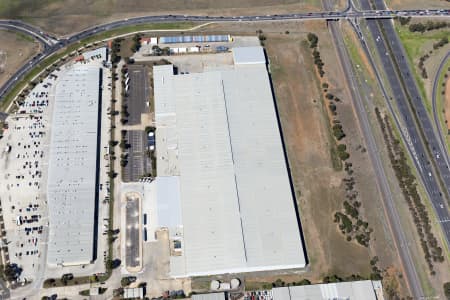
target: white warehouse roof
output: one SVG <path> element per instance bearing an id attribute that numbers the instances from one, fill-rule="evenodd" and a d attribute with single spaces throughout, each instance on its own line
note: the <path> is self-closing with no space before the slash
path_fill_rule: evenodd
<path id="1" fill-rule="evenodd" d="M 258 46 L 253 46 L 255 47 L 237 47 L 232 49 L 234 62 L 235 65 L 248 64 L 265 64 L 266 62 L 265 56 L 262 47 Z"/>
<path id="2" fill-rule="evenodd" d="M 381 283 L 380 281 L 375 281 L 366 280 L 362 281 L 346 282 L 298 286 L 282 287 L 272 289 L 273 296 L 273 300 L 301 300 L 305 299 L 314 300 L 344 299 L 351 300 L 358 300 L 362 299 L 367 300 L 384 300 Z"/>
<path id="3" fill-rule="evenodd" d="M 180 176 L 180 191 L 184 239 L 184 263 L 177 263 L 171 266 L 171 274 L 175 276 L 190 276 L 306 267 L 305 258 L 283 149 L 265 61 L 258 63 L 215 71 L 182 75 L 173 75 L 173 68 L 168 66 L 154 66 L 155 103 L 157 135 L 161 128 L 164 134 L 173 133 L 164 139 L 171 140 L 172 163 L 178 167 L 166 168 L 163 176 Z M 157 147 L 157 164 L 164 160 L 168 150 Z M 257 56 L 264 56 L 262 47 L 252 47 Z"/>
<path id="4" fill-rule="evenodd" d="M 192 295 L 192 300 L 224 300 L 226 299 L 225 294 L 224 292 L 220 293 L 216 293 L 200 294 L 196 294 Z"/>
<path id="5" fill-rule="evenodd" d="M 73 265 L 90 263 L 93 258 L 94 217 L 96 196 L 97 150 L 99 95 L 99 89 L 100 71 L 99 67 L 77 64 L 60 77 L 57 84 L 52 123 L 48 183 L 49 226 L 48 263 L 52 265 Z"/>

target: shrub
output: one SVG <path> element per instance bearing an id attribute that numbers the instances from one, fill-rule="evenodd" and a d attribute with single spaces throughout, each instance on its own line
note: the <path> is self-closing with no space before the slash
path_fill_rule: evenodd
<path id="1" fill-rule="evenodd" d="M 345 137 L 345 134 L 342 128 L 342 125 L 338 124 L 335 124 L 332 128 L 333 134 L 337 140 L 340 140 Z"/>
<path id="2" fill-rule="evenodd" d="M 317 47 L 318 41 L 318 36 L 313 33 L 308 33 L 307 38 L 310 44 L 310 48 L 314 48 Z"/>

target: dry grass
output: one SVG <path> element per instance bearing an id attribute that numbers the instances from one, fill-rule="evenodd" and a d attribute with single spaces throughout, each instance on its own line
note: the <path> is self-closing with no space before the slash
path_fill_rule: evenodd
<path id="1" fill-rule="evenodd" d="M 39 46 L 34 40 L 30 39 L 26 36 L 21 35 L 8 31 L 0 30 L 0 85 L 2 85 L 8 78 L 14 74 L 17 69 L 21 66 L 30 58 L 38 52 Z"/>
<path id="2" fill-rule="evenodd" d="M 123 18 L 145 15 L 170 14 L 230 15 L 266 14 L 289 13 L 296 11 L 318 11 L 322 9 L 321 0 L 249 0 L 245 1 L 237 0 L 220 1 L 206 0 L 192 0 L 188 1 L 174 0 L 132 0 L 128 1 L 108 0 L 64 0 L 60 1 L 48 0 L 37 1 L 33 0 L 2 0 L 0 4 L 0 18 L 20 18 L 37 25 L 51 32 L 62 35 L 81 30 L 93 25 Z M 341 10 L 346 4 L 346 0 L 335 0 L 336 8 Z"/>
<path id="3" fill-rule="evenodd" d="M 432 9 L 449 8 L 449 5 L 448 1 L 444 0 L 429 0 L 425 1 L 419 0 L 386 0 L 386 4 L 389 8 L 394 9 Z"/>
<path id="4" fill-rule="evenodd" d="M 324 23 L 316 23 L 305 24 L 302 30 L 316 32 L 319 36 L 320 51 L 325 64 L 325 69 L 332 92 L 344 101 L 338 105 L 339 117 L 347 134 L 345 141 L 349 149 L 357 181 L 357 186 L 362 204 L 361 213 L 375 231 L 369 249 L 360 246 L 354 242 L 348 242 L 338 231 L 333 219 L 334 212 L 342 207 L 344 199 L 344 190 L 341 183 L 344 173 L 334 171 L 331 164 L 329 149 L 330 143 L 326 113 L 319 95 L 318 81 L 313 68 L 310 50 L 304 42 L 305 34 L 301 33 L 295 37 L 284 35 L 268 35 L 267 49 L 271 63 L 276 97 L 295 187 L 298 197 L 308 252 L 311 260 L 311 271 L 304 275 L 314 281 L 320 280 L 326 274 L 336 274 L 343 276 L 358 274 L 366 276 L 370 273 L 369 264 L 370 256 L 379 255 L 381 267 L 399 268 L 389 232 L 385 227 L 385 219 L 381 206 L 381 199 L 374 180 L 374 174 L 367 153 L 355 149 L 364 144 L 340 67 L 336 64 L 337 58 Z"/>

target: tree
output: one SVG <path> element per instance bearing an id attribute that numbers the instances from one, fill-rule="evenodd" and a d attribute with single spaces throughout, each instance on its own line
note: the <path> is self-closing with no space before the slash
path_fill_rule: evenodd
<path id="1" fill-rule="evenodd" d="M 446 282 L 446 284 L 445 282 L 443 286 L 444 290 L 444 293 L 447 299 L 450 300 L 450 282 Z"/>
<path id="2" fill-rule="evenodd" d="M 17 280 L 17 279 L 20 275 L 22 271 L 22 269 L 16 264 L 7 264 L 4 269 L 4 275 L 6 280 L 11 282 Z"/>
<path id="3" fill-rule="evenodd" d="M 318 39 L 317 35 L 316 35 L 313 33 L 308 33 L 307 38 L 310 44 L 310 48 L 316 48 L 318 43 Z"/>
<path id="4" fill-rule="evenodd" d="M 116 259 L 112 260 L 113 259 L 107 259 L 106 262 L 106 267 L 109 269 L 114 269 L 120 266 L 121 262 L 121 260 L 120 259 Z"/>
<path id="5" fill-rule="evenodd" d="M 307 279 L 302 279 L 302 280 L 296 283 L 296 285 L 301 285 L 299 286 L 304 285 L 311 285 L 311 282 Z"/>
<path id="6" fill-rule="evenodd" d="M 336 275 L 330 275 L 332 276 L 327 276 L 323 279 L 323 283 L 330 283 L 341 282 L 343 281 L 342 278 L 341 278 Z"/>

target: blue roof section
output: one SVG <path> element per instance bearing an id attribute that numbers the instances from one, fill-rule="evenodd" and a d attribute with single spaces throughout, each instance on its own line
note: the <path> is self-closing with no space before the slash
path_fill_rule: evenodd
<path id="1" fill-rule="evenodd" d="M 163 44 L 180 43 L 192 43 L 217 42 L 226 42 L 230 41 L 230 36 L 228 35 L 203 35 L 189 36 L 183 35 L 181 36 L 176 36 L 160 37 L 159 39 L 159 43 Z"/>

